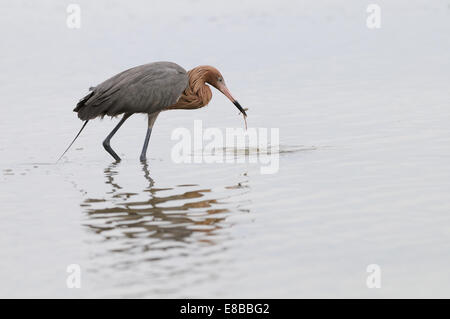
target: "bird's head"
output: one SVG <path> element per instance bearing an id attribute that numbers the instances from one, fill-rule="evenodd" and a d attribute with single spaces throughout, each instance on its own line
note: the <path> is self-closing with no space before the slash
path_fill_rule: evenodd
<path id="1" fill-rule="evenodd" d="M 225 81 L 221 73 L 215 68 L 211 66 L 205 66 L 204 69 L 208 71 L 206 72 L 205 73 L 205 82 L 209 84 L 224 94 L 238 109 L 244 116 L 244 117 L 248 117 L 245 111 L 236 99 L 232 96 L 225 83 Z"/>

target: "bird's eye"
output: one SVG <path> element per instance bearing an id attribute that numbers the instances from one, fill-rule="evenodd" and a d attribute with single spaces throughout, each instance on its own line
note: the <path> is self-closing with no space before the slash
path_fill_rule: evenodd
<path id="1" fill-rule="evenodd" d="M 219 77 L 218 80 L 219 82 L 223 82 L 223 78 Z"/>

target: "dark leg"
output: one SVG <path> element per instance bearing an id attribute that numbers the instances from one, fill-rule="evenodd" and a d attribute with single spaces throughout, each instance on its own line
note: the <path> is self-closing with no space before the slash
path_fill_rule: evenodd
<path id="1" fill-rule="evenodd" d="M 124 115 L 120 121 L 116 126 L 106 138 L 103 142 L 103 145 L 106 151 L 118 162 L 121 160 L 120 158 L 114 151 L 111 147 L 110 145 L 110 141 L 111 139 L 122 125 L 131 115 L 132 114 L 124 114 Z"/>
<path id="2" fill-rule="evenodd" d="M 153 128 L 149 127 L 148 128 L 145 139 L 144 144 L 140 157 L 141 162 L 145 162 L 146 160 L 146 154 L 149 142 L 150 137 L 151 135 L 152 129 Z"/>
<path id="3" fill-rule="evenodd" d="M 146 160 L 146 155 L 150 137 L 151 135 L 153 125 L 159 113 L 155 113 L 157 114 L 149 114 L 148 117 L 148 128 L 145 139 L 143 148 L 140 156 L 140 160 L 143 162 L 147 161 Z"/>

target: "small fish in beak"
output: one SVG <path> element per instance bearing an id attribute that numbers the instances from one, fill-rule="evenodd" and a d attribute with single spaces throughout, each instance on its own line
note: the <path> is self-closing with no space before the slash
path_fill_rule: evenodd
<path id="1" fill-rule="evenodd" d="M 226 84 L 222 84 L 218 86 L 219 91 L 220 91 L 235 105 L 243 116 L 245 124 L 245 128 L 247 131 L 247 123 L 246 118 L 247 116 L 246 111 L 247 109 L 242 108 L 242 107 L 237 100 L 233 97 L 228 89 L 225 85 Z"/>

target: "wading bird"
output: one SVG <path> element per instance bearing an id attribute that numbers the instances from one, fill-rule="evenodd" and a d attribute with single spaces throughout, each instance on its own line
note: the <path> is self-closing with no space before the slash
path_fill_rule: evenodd
<path id="1" fill-rule="evenodd" d="M 60 158 L 61 159 L 82 132 L 89 120 L 99 117 L 109 116 L 113 117 L 123 114 L 122 119 L 106 138 L 103 142 L 104 149 L 117 161 L 121 161 L 119 157 L 110 146 L 110 140 L 128 118 L 135 113 L 141 113 L 148 114 L 148 127 L 142 151 L 140 157 L 140 161 L 145 161 L 149 141 L 153 125 L 158 115 L 162 111 L 174 109 L 196 109 L 206 106 L 212 98 L 212 93 L 209 84 L 224 94 L 239 110 L 243 115 L 245 122 L 247 114 L 238 102 L 230 93 L 220 72 L 212 66 L 198 66 L 187 72 L 180 66 L 171 62 L 154 62 L 129 69 L 118 74 L 103 82 L 95 87 L 90 88 L 91 92 L 79 101 L 74 110 L 80 119 L 85 121 L 79 132 Z"/>

